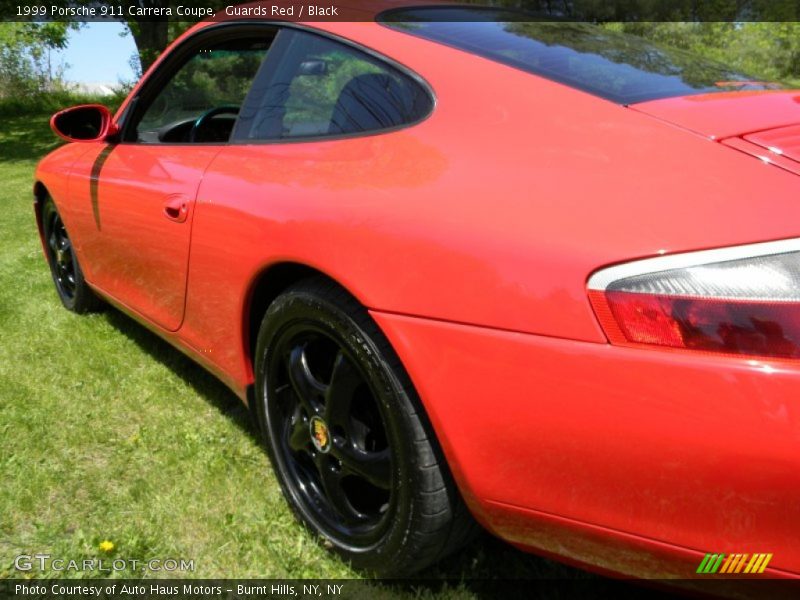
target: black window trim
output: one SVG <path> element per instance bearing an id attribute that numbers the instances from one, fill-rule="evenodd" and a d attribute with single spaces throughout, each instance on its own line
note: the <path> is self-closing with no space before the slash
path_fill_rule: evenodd
<path id="1" fill-rule="evenodd" d="M 415 126 L 427 120 L 436 111 L 437 98 L 432 86 L 421 76 L 409 67 L 373 49 L 347 38 L 316 28 L 283 21 L 264 21 L 248 19 L 242 19 L 207 26 L 183 40 L 144 82 L 136 95 L 129 101 L 121 119 L 121 132 L 119 144 L 157 147 L 162 146 L 234 146 L 273 145 L 331 141 L 388 134 Z M 201 44 L 218 36 L 225 40 L 229 34 L 228 30 L 233 28 L 241 31 L 247 29 L 254 32 L 267 27 L 276 31 L 273 43 L 282 30 L 298 30 L 310 34 L 320 36 L 350 47 L 374 59 L 391 67 L 418 84 L 430 99 L 430 109 L 418 119 L 392 127 L 374 130 L 333 135 L 323 134 L 276 139 L 248 140 L 235 139 L 238 122 L 238 117 L 229 140 L 224 142 L 167 142 L 144 144 L 138 141 L 128 140 L 130 123 L 138 113 L 138 105 L 141 99 L 149 100 L 148 95 L 154 95 L 163 85 L 175 72 L 174 64 L 182 62 Z M 267 52 L 262 65 L 269 60 L 272 44 Z M 249 90 L 244 103 L 249 101 Z"/>

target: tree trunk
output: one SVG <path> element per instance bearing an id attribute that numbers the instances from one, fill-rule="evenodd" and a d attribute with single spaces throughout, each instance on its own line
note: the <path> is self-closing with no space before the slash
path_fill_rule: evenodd
<path id="1" fill-rule="evenodd" d="M 160 54 L 168 46 L 168 32 L 169 24 L 166 20 L 160 21 L 139 21 L 135 20 L 130 23 L 130 28 L 139 56 L 142 72 L 143 75 Z"/>

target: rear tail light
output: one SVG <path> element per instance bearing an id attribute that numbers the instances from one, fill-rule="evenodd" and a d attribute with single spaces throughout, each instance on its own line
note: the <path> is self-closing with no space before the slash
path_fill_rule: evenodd
<path id="1" fill-rule="evenodd" d="M 646 259 L 601 270 L 591 277 L 588 284 L 590 301 L 611 344 L 662 346 L 711 352 L 764 357 L 800 358 L 800 239 L 774 242 Z"/>

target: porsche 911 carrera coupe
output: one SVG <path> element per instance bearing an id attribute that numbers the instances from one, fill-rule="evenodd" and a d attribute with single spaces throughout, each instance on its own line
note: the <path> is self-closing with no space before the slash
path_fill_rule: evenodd
<path id="1" fill-rule="evenodd" d="M 242 16 L 200 23 L 177 40 L 154 64 L 113 117 L 102 105 L 81 105 L 55 114 L 51 127 L 68 142 L 40 161 L 35 178 L 35 211 L 42 243 L 61 303 L 78 314 L 111 304 L 132 316 L 214 373 L 246 403 L 259 423 L 274 471 L 297 518 L 356 568 L 387 577 L 414 573 L 464 545 L 480 526 L 518 547 L 607 572 L 646 577 L 693 577 L 707 556 L 740 556 L 744 571 L 769 578 L 800 575 L 800 255 L 800 92 L 607 28 L 577 22 L 532 20 L 506 10 L 431 6 L 391 9 L 369 22 L 277 22 Z"/>

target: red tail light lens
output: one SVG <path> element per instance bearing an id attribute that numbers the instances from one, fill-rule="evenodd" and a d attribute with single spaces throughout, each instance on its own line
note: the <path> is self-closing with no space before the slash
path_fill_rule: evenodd
<path id="1" fill-rule="evenodd" d="M 799 240 L 781 242 L 655 258 L 610 268 L 599 272 L 589 280 L 589 297 L 599 320 L 611 343 L 624 345 L 641 344 L 760 357 L 800 358 L 800 263 Z M 776 247 L 784 249 L 791 244 L 792 251 L 775 254 Z"/>

